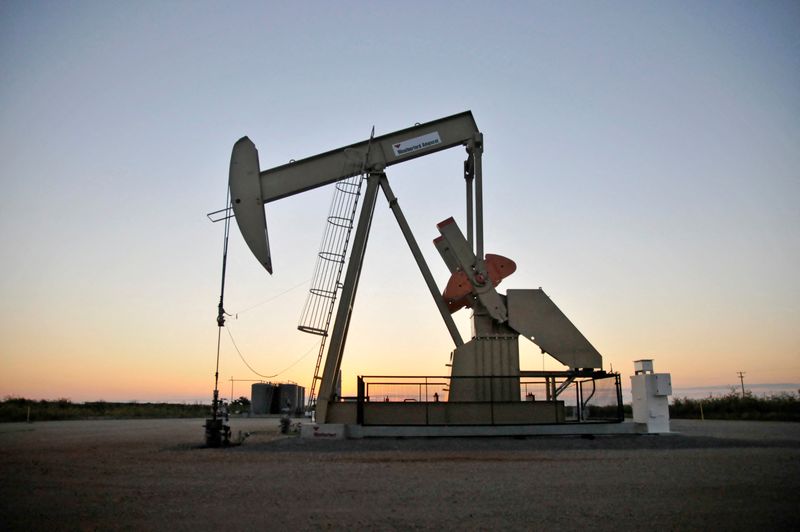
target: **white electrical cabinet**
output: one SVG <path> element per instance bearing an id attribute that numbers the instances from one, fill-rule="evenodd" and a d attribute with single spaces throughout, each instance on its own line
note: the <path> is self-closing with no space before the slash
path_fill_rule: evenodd
<path id="1" fill-rule="evenodd" d="M 671 375 L 667 373 L 654 373 L 652 360 L 647 359 L 634 361 L 635 374 L 631 378 L 631 383 L 633 399 L 632 405 L 634 422 L 643 425 L 646 433 L 662 433 L 669 432 L 669 419 L 668 396 L 672 394 Z"/>

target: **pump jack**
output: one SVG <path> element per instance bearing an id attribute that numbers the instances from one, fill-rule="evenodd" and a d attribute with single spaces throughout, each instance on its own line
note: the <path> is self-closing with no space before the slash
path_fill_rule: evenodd
<path id="1" fill-rule="evenodd" d="M 316 404 L 316 418 L 319 423 L 355 422 L 335 392 L 378 193 L 382 189 L 454 344 L 449 402 L 520 402 L 520 376 L 535 376 L 547 378 L 549 399 L 555 400 L 560 392 L 578 377 L 603 376 L 601 355 L 541 289 L 497 291 L 496 287 L 517 268 L 513 260 L 497 255 L 484 253 L 483 224 L 483 178 L 482 171 L 483 137 L 470 110 L 261 171 L 256 146 L 245 136 L 234 144 L 230 165 L 229 184 L 233 212 L 243 238 L 258 261 L 271 274 L 273 269 L 264 204 L 349 178 L 356 174 L 351 163 L 354 155 L 361 158 L 360 171 L 366 175 L 366 186 L 329 343 Z M 463 169 L 466 186 L 466 236 L 451 217 L 438 224 L 439 235 L 433 243 L 452 274 L 444 290 L 440 292 L 391 188 L 386 173 L 388 167 L 457 146 L 465 146 L 467 155 Z M 560 372 L 520 372 L 518 338 L 521 334 L 570 369 Z M 463 307 L 472 308 L 472 338 L 464 343 L 451 315 Z M 556 377 L 563 379 L 556 388 Z"/>

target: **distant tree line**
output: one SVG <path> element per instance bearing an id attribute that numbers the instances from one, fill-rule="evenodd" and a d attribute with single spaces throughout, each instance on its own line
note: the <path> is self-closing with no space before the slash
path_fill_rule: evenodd
<path id="1" fill-rule="evenodd" d="M 34 400 L 17 397 L 8 397 L 0 402 L 0 422 L 48 421 L 55 420 L 99 419 L 174 418 L 198 418 L 208 416 L 211 411 L 211 406 L 207 404 L 117 402 L 100 401 L 80 403 L 73 403 L 69 399 L 47 400 Z"/>
<path id="2" fill-rule="evenodd" d="M 744 397 L 735 391 L 731 391 L 728 395 L 700 399 L 676 398 L 670 408 L 670 417 L 678 419 L 700 419 L 701 415 L 706 419 L 755 420 L 800 421 L 800 394 L 784 393 L 758 397 L 750 393 L 745 393 Z"/>
<path id="3" fill-rule="evenodd" d="M 8 397 L 0 402 L 0 422 L 10 422 L 93 419 L 201 418 L 211 414 L 211 404 L 152 403 L 95 401 L 75 404 L 68 399 L 48 400 L 34 400 L 16 397 Z M 670 417 L 677 419 L 712 419 L 800 421 L 800 394 L 783 393 L 760 397 L 746 392 L 743 398 L 738 392 L 733 391 L 724 396 L 699 399 L 675 398 L 670 407 Z M 230 414 L 240 415 L 249 413 L 250 401 L 245 397 L 240 397 L 227 406 Z M 630 405 L 624 405 L 625 416 L 629 418 L 632 414 Z"/>

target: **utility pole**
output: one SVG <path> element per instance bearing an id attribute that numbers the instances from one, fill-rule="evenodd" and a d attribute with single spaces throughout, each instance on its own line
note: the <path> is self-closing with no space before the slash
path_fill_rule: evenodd
<path id="1" fill-rule="evenodd" d="M 738 372 L 737 372 L 740 379 L 742 392 L 742 397 L 744 400 L 745 394 L 745 390 L 743 380 L 744 372 L 740 371 Z"/>

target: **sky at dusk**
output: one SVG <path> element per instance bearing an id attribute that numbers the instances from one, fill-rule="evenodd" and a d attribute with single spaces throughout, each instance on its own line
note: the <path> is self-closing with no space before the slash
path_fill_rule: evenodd
<path id="1" fill-rule="evenodd" d="M 244 134 L 254 140 L 264 169 L 366 139 L 373 125 L 378 135 L 471 109 L 484 137 L 485 249 L 515 259 L 518 269 L 498 289 L 542 287 L 604 357 L 604 368 L 622 372 L 625 385 L 637 358 L 654 358 L 657 371 L 671 372 L 676 390 L 736 385 L 738 370 L 759 390 L 800 388 L 800 3 L 794 1 L 558 2 L 24 2 L 0 2 L 0 254 L 0 396 L 83 400 L 210 401 L 215 363 L 223 226 L 209 222 L 205 213 L 224 207 L 231 147 Z M 232 228 L 226 294 L 229 330 L 248 363 L 261 374 L 310 386 L 319 338 L 297 331 L 333 188 L 325 187 L 266 205 L 275 275 L 268 276 Z M 344 392 L 353 391 L 358 374 L 446 375 L 452 343 L 383 196 L 379 197 L 344 359 Z M 463 149 L 457 148 L 388 168 L 389 180 L 441 288 L 449 273 L 432 244 L 438 222 L 452 216 L 464 227 Z M 223 332 L 220 371 L 222 394 L 230 394 L 230 379 L 255 379 Z M 521 339 L 522 369 L 562 368 Z M 455 315 L 463 335 L 469 337 L 468 310 Z M 237 381 L 234 395 L 248 395 L 248 383 Z"/>

